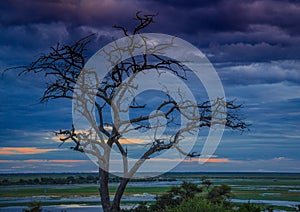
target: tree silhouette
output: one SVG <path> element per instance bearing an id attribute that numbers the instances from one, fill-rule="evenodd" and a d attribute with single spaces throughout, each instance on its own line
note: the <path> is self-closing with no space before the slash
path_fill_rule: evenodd
<path id="1" fill-rule="evenodd" d="M 168 207 L 175 207 L 175 206 L 180 204 L 183 200 L 192 199 L 196 195 L 202 192 L 202 187 L 199 186 L 195 184 L 188 182 L 183 182 L 182 185 L 178 186 L 172 186 L 170 190 L 166 193 L 157 197 L 156 198 L 156 202 L 150 206 L 149 210 L 144 210 L 147 211 L 163 211 Z"/>
<path id="2" fill-rule="evenodd" d="M 92 155 L 99 165 L 99 190 L 103 211 L 120 211 L 120 202 L 125 189 L 129 181 L 145 161 L 151 159 L 155 153 L 159 153 L 173 148 L 186 157 L 198 157 L 199 153 L 185 151 L 179 144 L 186 139 L 188 134 L 197 134 L 200 128 L 209 127 L 220 124 L 232 129 L 243 130 L 247 129 L 247 125 L 236 112 L 241 106 L 232 101 L 226 101 L 221 98 L 199 102 L 196 105 L 184 98 L 184 94 L 178 91 L 178 95 L 182 98 L 181 102 L 175 101 L 166 89 L 162 101 L 153 108 L 158 113 L 145 114 L 149 109 L 147 104 L 141 104 L 134 97 L 126 109 L 122 108 L 122 102 L 125 98 L 125 94 L 137 88 L 133 82 L 137 75 L 155 70 L 159 76 L 169 72 L 183 80 L 187 80 L 189 69 L 179 61 L 164 57 L 159 54 L 161 50 L 173 45 L 172 39 L 164 44 L 159 44 L 149 50 L 151 54 L 144 54 L 137 57 L 131 56 L 124 60 L 120 58 L 117 64 L 111 57 L 111 64 L 112 68 L 103 79 L 98 79 L 96 71 L 84 69 L 87 59 L 87 51 L 88 46 L 96 36 L 92 34 L 79 40 L 72 45 L 64 45 L 58 44 L 52 48 L 50 53 L 42 55 L 28 66 L 21 66 L 10 68 L 21 70 L 20 75 L 31 73 L 38 73 L 43 72 L 49 81 L 40 101 L 44 102 L 61 98 L 72 99 L 76 101 L 76 105 L 73 109 L 83 116 L 91 127 L 85 130 L 79 129 L 74 125 L 68 130 L 60 130 L 55 132 L 63 143 L 70 140 L 74 142 L 72 149 Z M 144 149 L 142 154 L 135 160 L 132 166 L 128 165 L 128 147 L 121 140 L 126 134 L 138 130 L 153 130 L 153 136 Z M 112 201 L 110 199 L 108 186 L 110 159 L 112 148 L 116 148 L 122 158 L 123 174 Z M 153 22 L 155 15 L 143 15 L 138 11 L 135 18 L 137 24 L 131 31 L 122 26 L 113 26 L 117 29 L 120 29 L 127 38 L 133 35 L 138 35 Z M 105 52 L 109 61 L 113 52 L 126 51 L 129 55 L 136 48 L 140 48 L 133 42 L 121 49 L 114 46 L 112 52 Z M 164 126 L 173 126 L 175 130 L 171 133 L 157 136 L 157 131 Z M 185 127 L 178 127 L 178 115 L 184 116 L 189 122 Z M 134 111 L 135 116 L 130 116 L 129 120 L 122 120 L 120 112 L 128 112 L 128 110 Z M 217 118 L 212 119 L 216 111 L 226 116 L 225 121 Z M 108 120 L 105 114 L 108 108 L 113 111 L 113 117 Z M 212 110 L 212 108 L 226 108 L 226 110 Z M 161 116 L 166 122 L 159 122 Z M 89 87 L 90 83 L 94 86 Z"/>

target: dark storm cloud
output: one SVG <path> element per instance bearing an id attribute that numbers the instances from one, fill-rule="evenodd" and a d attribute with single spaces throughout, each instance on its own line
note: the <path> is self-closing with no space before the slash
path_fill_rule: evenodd
<path id="1" fill-rule="evenodd" d="M 172 21 L 178 23 L 178 27 L 181 29 L 185 29 L 189 32 L 191 31 L 195 32 L 204 30 L 211 31 L 215 33 L 222 31 L 251 31 L 251 25 L 259 24 L 277 26 L 290 32 L 299 33 L 298 23 L 300 19 L 300 6 L 299 2 L 277 1 L 249 1 L 226 0 L 228 1 L 194 1 L 190 4 L 185 2 L 185 7 L 183 1 L 155 1 L 157 4 L 151 8 L 156 8 L 165 19 L 172 23 Z M 147 1 L 144 5 L 150 5 L 152 2 Z"/>
<path id="2" fill-rule="evenodd" d="M 116 33 L 112 32 L 112 24 L 123 24 L 135 14 L 136 9 L 129 7 L 124 11 L 126 1 L 111 1 L 107 0 L 103 1 L 38 1 L 31 0 L 25 1 L 13 0 L 0 3 L 0 29 L 2 33 L 0 35 L 0 54 L 1 58 L 0 65 L 5 65 L 3 61 L 7 64 L 20 63 L 31 60 L 41 52 L 49 51 L 49 47 L 55 45 L 58 41 L 61 43 L 71 43 L 76 40 L 92 33 L 97 33 L 99 46 L 110 42 Z"/>
<path id="3" fill-rule="evenodd" d="M 153 10 L 158 10 L 160 15 L 157 18 L 157 24 L 153 25 L 156 30 L 177 35 L 191 42 L 199 47 L 207 54 L 213 56 L 209 58 L 214 62 L 251 62 L 279 60 L 299 59 L 300 45 L 300 38 L 299 34 L 300 30 L 299 24 L 300 20 L 300 2 L 278 1 L 240 1 L 231 0 L 227 1 L 219 1 L 213 4 L 205 2 L 201 4 L 193 3 L 191 7 L 182 5 L 181 1 L 159 1 L 157 5 L 152 7 Z M 148 0 L 144 5 L 150 5 Z"/>
<path id="4" fill-rule="evenodd" d="M 222 0 L 213 0 L 215 1 L 207 0 L 201 0 L 203 1 L 195 0 L 189 0 L 187 4 L 186 0 L 175 0 L 177 1 L 171 0 L 153 0 L 152 2 L 163 5 L 168 7 L 179 8 L 184 8 L 186 9 L 198 7 L 205 7 L 209 6 L 216 5 L 220 2 L 222 2 Z M 144 0 L 144 2 L 147 2 L 147 0 Z"/>
<path id="5" fill-rule="evenodd" d="M 131 28 L 134 22 L 132 18 L 137 10 L 146 13 L 159 13 L 155 23 L 148 30 L 152 32 L 161 32 L 178 36 L 184 38 L 203 49 L 206 54 L 215 56 L 210 58 L 213 62 L 228 61 L 264 61 L 290 59 L 298 59 L 300 48 L 299 36 L 300 30 L 299 24 L 300 20 L 300 2 L 288 1 L 257 1 L 253 0 L 241 1 L 234 0 L 202 1 L 185 1 L 181 0 L 175 1 L 159 1 L 155 0 L 149 1 L 111 0 L 98 1 L 94 0 L 60 1 L 38 1 L 30 0 L 26 1 L 12 0 L 0 4 L 0 22 L 1 31 L 5 32 L 0 37 L 0 46 L 10 42 L 9 46 L 40 49 L 45 46 L 53 45 L 57 40 L 64 41 L 73 40 L 92 32 L 108 32 L 101 36 L 106 42 L 113 31 L 112 25 L 124 25 Z"/>
<path id="6" fill-rule="evenodd" d="M 278 83 L 284 81 L 299 82 L 300 37 L 299 33 L 300 11 L 300 1 L 281 1 L 269 0 L 263 1 L 253 0 L 239 1 L 235 0 L 201 1 L 192 0 L 187 2 L 182 0 L 172 1 L 145 0 L 141 1 L 117 0 L 107 0 L 101 1 L 91 0 L 63 1 L 59 0 L 39 1 L 30 0 L 26 1 L 12 0 L 0 4 L 0 30 L 4 33 L 0 33 L 0 66 L 5 67 L 15 64 L 23 64 L 29 61 L 40 53 L 49 51 L 49 47 L 55 45 L 57 41 L 61 43 L 71 43 L 80 38 L 91 33 L 97 33 L 97 43 L 89 48 L 90 56 L 102 46 L 117 38 L 122 36 L 120 32 L 112 28 L 114 24 L 132 27 L 135 12 L 140 10 L 144 13 L 160 13 L 155 19 L 155 23 L 149 27 L 149 32 L 161 32 L 178 36 L 190 42 L 200 48 L 209 58 L 216 67 L 222 79 L 227 83 L 247 84 Z M 283 64 L 274 65 L 273 61 L 278 61 Z M 286 65 L 291 61 L 291 65 Z"/>
<path id="7" fill-rule="evenodd" d="M 29 0 L 27 1 L 15 0 L 4 2 L 0 8 L 2 25 L 19 25 L 33 23 L 49 23 L 61 21 L 67 23 L 71 23 L 75 25 L 84 25 L 97 26 L 112 25 L 118 23 L 126 23 L 135 12 L 139 10 L 146 12 L 159 12 L 161 18 L 164 22 L 157 24 L 164 26 L 164 29 L 170 30 L 177 25 L 177 28 L 190 32 L 194 32 L 206 30 L 216 33 L 222 31 L 244 31 L 251 30 L 250 26 L 258 24 L 276 26 L 282 28 L 291 33 L 300 33 L 298 24 L 300 20 L 300 2 L 276 1 L 267 0 L 265 1 L 240 1 L 236 0 L 210 1 L 185 1 L 181 0 L 175 1 L 155 1 L 157 0 L 148 1 L 110 0 L 98 1 L 93 0 L 61 1 L 39 1 Z"/>
<path id="8" fill-rule="evenodd" d="M 125 20 L 135 9 L 134 5 L 128 1 L 116 0 L 105 0 L 101 1 L 91 0 L 82 0 L 70 1 L 52 0 L 40 1 L 30 0 L 26 1 L 18 0 L 13 0 L 2 3 L 0 10 L 2 14 L 0 20 L 3 25 L 18 25 L 34 23 L 45 23 L 60 22 L 71 23 L 75 25 L 87 25 L 100 26 L 112 24 L 117 20 Z"/>

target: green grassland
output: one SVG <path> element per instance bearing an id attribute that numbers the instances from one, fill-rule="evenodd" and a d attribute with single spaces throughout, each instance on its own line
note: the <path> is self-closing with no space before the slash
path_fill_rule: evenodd
<path id="1" fill-rule="evenodd" d="M 95 185 L 90 187 L 67 188 L 23 188 L 15 189 L 1 190 L 4 191 L 0 193 L 0 197 L 22 197 L 39 196 L 70 197 L 75 196 L 79 197 L 83 197 L 94 196 L 99 195 L 98 189 Z M 166 192 L 171 188 L 167 187 L 128 187 L 125 192 L 124 195 L 130 195 L 147 193 L 150 194 L 161 194 Z M 112 194 L 114 194 L 116 190 L 116 187 L 110 187 L 108 191 Z"/>

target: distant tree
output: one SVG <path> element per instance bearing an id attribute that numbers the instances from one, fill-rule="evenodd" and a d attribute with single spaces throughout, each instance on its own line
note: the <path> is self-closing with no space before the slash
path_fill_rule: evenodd
<path id="1" fill-rule="evenodd" d="M 10 183 L 8 179 L 3 179 L 1 183 L 1 185 L 9 185 Z"/>
<path id="2" fill-rule="evenodd" d="M 58 44 L 52 48 L 50 53 L 42 55 L 28 66 L 21 66 L 10 68 L 20 70 L 20 75 L 31 73 L 44 73 L 45 77 L 49 79 L 47 86 L 40 100 L 43 104 L 49 100 L 64 99 L 80 98 L 81 93 L 74 93 L 75 83 L 81 83 L 82 78 L 99 80 L 93 112 L 85 107 L 89 99 L 78 100 L 82 105 L 82 114 L 91 125 L 91 131 L 96 134 L 91 134 L 90 131 L 82 132 L 77 131 L 74 126 L 67 130 L 60 130 L 55 133 L 61 136 L 62 143 L 69 140 L 74 142 L 73 150 L 89 153 L 98 159 L 99 168 L 99 190 L 103 211 L 120 211 L 120 202 L 128 182 L 146 160 L 151 159 L 155 154 L 172 148 L 187 157 L 197 157 L 200 153 L 192 152 L 186 152 L 181 149 L 180 143 L 186 139 L 186 135 L 193 134 L 200 128 L 209 127 L 220 124 L 224 125 L 230 129 L 245 130 L 247 125 L 236 112 L 241 106 L 232 101 L 226 101 L 220 98 L 212 100 L 202 101 L 198 99 L 197 105 L 192 104 L 188 101 L 176 102 L 166 93 L 164 99 L 152 109 L 163 111 L 168 126 L 177 126 L 176 117 L 180 114 L 184 116 L 189 120 L 189 124 L 164 138 L 160 139 L 153 135 L 152 141 L 129 170 L 128 166 L 127 149 L 120 140 L 125 133 L 132 130 L 155 130 L 159 127 L 147 124 L 163 114 L 158 113 L 149 115 L 140 112 L 148 106 L 133 100 L 129 108 L 137 116 L 123 122 L 118 113 L 114 113 L 113 120 L 105 120 L 105 110 L 119 110 L 119 104 L 123 97 L 124 92 L 128 91 L 129 87 L 125 86 L 124 81 L 130 82 L 137 74 L 156 70 L 160 75 L 166 72 L 174 74 L 182 80 L 187 80 L 188 67 L 182 66 L 182 62 L 159 56 L 160 50 L 172 45 L 172 40 L 165 44 L 159 44 L 151 50 L 153 54 L 143 55 L 139 58 L 131 57 L 116 64 L 103 80 L 95 79 L 95 73 L 86 69 L 85 75 L 80 78 L 80 74 L 87 60 L 86 49 L 96 36 L 90 35 L 79 40 L 72 45 L 64 45 Z M 109 171 L 111 149 L 115 147 L 119 152 L 123 161 L 123 176 L 111 202 L 108 186 L 109 180 Z M 123 32 L 124 36 L 138 35 L 154 21 L 155 15 L 142 15 L 138 12 L 135 18 L 137 24 L 131 31 L 122 26 L 114 26 Z M 227 108 L 225 122 L 213 120 L 213 116 L 219 111 L 213 111 L 212 108 Z M 131 51 L 139 46 L 131 45 L 121 50 Z M 190 114 L 183 114 L 181 107 L 189 108 Z M 83 96 L 89 96 L 89 92 L 92 88 L 87 88 Z M 92 115 L 95 111 L 98 119 L 94 120 Z M 199 111 L 200 116 L 194 116 L 195 111 Z M 130 123 L 134 128 L 126 128 Z M 136 89 L 131 84 L 129 89 Z M 91 137 L 97 138 L 91 141 Z M 108 58 L 111 53 L 107 52 Z M 114 51 L 118 51 L 116 46 Z M 182 97 L 185 95 L 179 93 Z"/>
<path id="3" fill-rule="evenodd" d="M 39 184 L 40 182 L 41 181 L 37 178 L 36 177 L 33 181 L 34 184 Z"/>
<path id="4" fill-rule="evenodd" d="M 193 198 L 197 193 L 201 193 L 203 189 L 196 184 L 188 182 L 183 182 L 181 186 L 179 187 L 172 187 L 170 191 L 170 193 L 174 193 L 173 194 L 178 196 L 182 199 L 184 199 Z"/>
<path id="5" fill-rule="evenodd" d="M 150 206 L 150 211 L 160 211 L 165 209 L 168 207 L 173 207 L 179 204 L 184 200 L 194 198 L 195 195 L 200 193 L 202 192 L 202 188 L 196 184 L 188 182 L 184 182 L 179 186 L 175 186 L 171 187 L 170 191 L 169 191 L 165 194 L 156 197 L 156 203 Z"/>
<path id="6" fill-rule="evenodd" d="M 228 203 L 228 201 L 227 200 L 233 196 L 232 192 L 231 191 L 231 187 L 229 185 L 223 184 L 219 186 L 215 186 L 211 188 L 207 194 L 207 199 L 211 202 L 217 204 L 224 203 Z"/>
<path id="7" fill-rule="evenodd" d="M 67 182 L 67 183 L 72 184 L 75 182 L 75 178 L 73 176 L 69 176 L 66 178 Z"/>
<path id="8" fill-rule="evenodd" d="M 24 183 L 25 185 L 25 180 L 21 178 L 20 180 L 19 178 L 19 184 L 23 185 Z"/>
<path id="9" fill-rule="evenodd" d="M 209 189 L 212 184 L 212 182 L 208 179 L 206 178 L 208 177 L 202 177 L 201 181 L 203 181 L 200 183 L 206 187 L 206 190 L 210 190 Z"/>

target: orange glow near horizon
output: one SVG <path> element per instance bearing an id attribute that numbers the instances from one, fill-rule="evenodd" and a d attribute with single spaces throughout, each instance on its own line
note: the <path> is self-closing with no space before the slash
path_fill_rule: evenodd
<path id="1" fill-rule="evenodd" d="M 150 140 L 137 138 L 134 138 L 122 139 L 123 138 L 119 139 L 119 142 L 122 144 L 145 144 L 151 142 Z"/>
<path id="2" fill-rule="evenodd" d="M 230 161 L 229 159 L 225 158 L 207 158 L 209 159 L 205 158 L 200 158 L 196 160 L 200 162 L 213 163 L 226 163 Z"/>
<path id="3" fill-rule="evenodd" d="M 59 149 L 41 149 L 34 147 L 4 147 L 0 148 L 0 155 L 8 155 L 25 154 L 33 154 L 46 153 L 46 152 L 58 150 Z"/>

